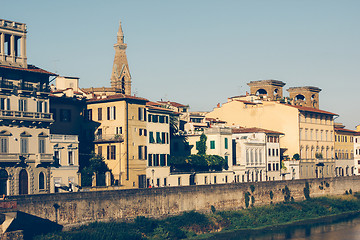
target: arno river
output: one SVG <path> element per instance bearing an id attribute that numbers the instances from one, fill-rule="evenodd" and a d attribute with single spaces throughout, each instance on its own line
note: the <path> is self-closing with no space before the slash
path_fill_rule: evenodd
<path id="1" fill-rule="evenodd" d="M 226 240 L 224 239 L 231 240 L 239 239 L 244 240 L 285 240 L 283 239 L 291 240 L 360 240 L 360 217 L 357 217 L 331 223 L 323 224 L 311 224 L 300 226 L 294 226 L 283 228 L 285 229 L 271 231 L 271 230 L 256 234 L 237 233 L 235 232 L 216 236 L 209 239 Z"/>

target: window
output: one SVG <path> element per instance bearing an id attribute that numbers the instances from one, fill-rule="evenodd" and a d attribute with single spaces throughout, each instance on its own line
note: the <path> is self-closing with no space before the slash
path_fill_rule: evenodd
<path id="1" fill-rule="evenodd" d="M 156 143 L 161 143 L 162 141 L 160 136 L 160 132 L 156 132 Z"/>
<path id="2" fill-rule="evenodd" d="M 146 109 L 141 107 L 139 107 L 138 110 L 138 120 L 142 121 L 146 121 Z"/>
<path id="3" fill-rule="evenodd" d="M 160 154 L 160 166 L 166 166 L 166 154 Z"/>
<path id="4" fill-rule="evenodd" d="M 158 121 L 158 115 L 152 115 L 152 122 L 157 123 Z"/>
<path id="5" fill-rule="evenodd" d="M 224 158 L 226 162 L 227 164 L 228 162 L 228 156 L 225 156 Z"/>
<path id="6" fill-rule="evenodd" d="M 166 142 L 166 133 L 164 132 L 161 133 L 161 139 L 162 137 L 161 142 L 163 144 L 167 143 Z"/>
<path id="7" fill-rule="evenodd" d="M 39 175 L 39 190 L 44 190 L 45 188 L 45 176 L 43 172 L 40 172 Z"/>
<path id="8" fill-rule="evenodd" d="M 144 136 L 147 136 L 147 129 L 144 129 Z"/>
<path id="9" fill-rule="evenodd" d="M 271 171 L 271 164 L 269 162 L 268 167 L 268 171 Z"/>
<path id="10" fill-rule="evenodd" d="M 115 134 L 117 135 L 122 134 L 122 127 L 115 127 Z"/>
<path id="11" fill-rule="evenodd" d="M 56 164 L 60 164 L 60 153 L 59 149 L 55 149 L 54 152 L 54 160 Z"/>
<path id="12" fill-rule="evenodd" d="M 8 153 L 8 138 L 6 137 L 1 137 L 0 140 L 1 145 L 0 148 L 0 152 L 3 153 Z"/>
<path id="13" fill-rule="evenodd" d="M 101 121 L 102 119 L 102 108 L 98 108 L 98 120 Z"/>
<path id="14" fill-rule="evenodd" d="M 143 146 L 138 146 L 138 159 L 143 159 Z"/>
<path id="15" fill-rule="evenodd" d="M 181 177 L 178 177 L 178 186 L 182 185 L 181 184 Z"/>
<path id="16" fill-rule="evenodd" d="M 152 118 L 152 114 L 148 114 L 148 122 L 151 122 Z"/>
<path id="17" fill-rule="evenodd" d="M 159 154 L 154 154 L 154 166 L 159 166 Z"/>
<path id="18" fill-rule="evenodd" d="M 25 99 L 19 99 L 18 104 L 19 102 L 18 110 L 21 111 L 27 111 L 27 100 Z"/>
<path id="19" fill-rule="evenodd" d="M 139 128 L 139 136 L 142 136 L 143 134 L 143 129 Z"/>
<path id="20" fill-rule="evenodd" d="M 114 106 L 110 106 L 112 107 L 107 107 L 107 120 L 115 120 L 116 118 L 116 107 Z"/>
<path id="21" fill-rule="evenodd" d="M 225 138 L 225 149 L 228 149 L 228 138 Z"/>
<path id="22" fill-rule="evenodd" d="M 153 165 L 152 154 L 148 154 L 148 166 L 152 166 Z"/>
<path id="23" fill-rule="evenodd" d="M 149 132 L 149 143 L 155 143 L 155 141 L 154 137 L 153 132 Z"/>
<path id="24" fill-rule="evenodd" d="M 107 146 L 107 159 L 110 160 L 115 160 L 116 158 L 116 146 L 114 145 L 109 145 L 111 146 Z"/>
<path id="25" fill-rule="evenodd" d="M 210 149 L 215 149 L 215 141 L 210 141 Z"/>
<path id="26" fill-rule="evenodd" d="M 43 138 L 39 138 L 39 153 L 45 153 L 45 139 Z"/>
<path id="27" fill-rule="evenodd" d="M 10 99 L 8 98 L 0 98 L 0 109 L 3 110 L 10 110 Z"/>
<path id="28" fill-rule="evenodd" d="M 28 138 L 21 138 L 20 141 L 20 153 L 25 154 L 23 153 L 28 153 Z"/>
<path id="29" fill-rule="evenodd" d="M 68 163 L 69 165 L 73 165 L 74 163 L 74 154 L 72 150 L 69 150 L 68 153 Z"/>
<path id="30" fill-rule="evenodd" d="M 159 123 L 165 123 L 165 116 L 161 116 L 163 115 L 159 116 Z"/>
<path id="31" fill-rule="evenodd" d="M 164 186 L 167 186 L 167 178 L 165 176 L 164 181 Z"/>
<path id="32" fill-rule="evenodd" d="M 71 110 L 69 109 L 60 109 L 60 121 L 63 122 L 70 122 L 71 120 Z"/>
<path id="33" fill-rule="evenodd" d="M 98 155 L 102 156 L 102 146 L 98 146 Z"/>
<path id="34" fill-rule="evenodd" d="M 279 156 L 279 149 L 276 149 L 276 156 Z"/>
<path id="35" fill-rule="evenodd" d="M 41 113 L 42 111 L 43 113 L 43 101 L 37 101 L 37 112 Z"/>
<path id="36" fill-rule="evenodd" d="M 214 176 L 214 184 L 218 183 L 217 182 L 217 178 L 218 177 Z"/>
<path id="37" fill-rule="evenodd" d="M 268 149 L 268 156 L 271 156 L 271 149 Z"/>

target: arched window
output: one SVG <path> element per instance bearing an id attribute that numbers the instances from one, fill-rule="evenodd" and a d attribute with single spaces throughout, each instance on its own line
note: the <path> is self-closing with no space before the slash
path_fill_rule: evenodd
<path id="1" fill-rule="evenodd" d="M 45 176 L 43 172 L 40 172 L 39 177 L 39 190 L 44 190 L 45 188 Z"/>
<path id="2" fill-rule="evenodd" d="M 28 194 L 28 174 L 26 170 L 24 169 L 22 169 L 19 174 L 19 194 Z"/>

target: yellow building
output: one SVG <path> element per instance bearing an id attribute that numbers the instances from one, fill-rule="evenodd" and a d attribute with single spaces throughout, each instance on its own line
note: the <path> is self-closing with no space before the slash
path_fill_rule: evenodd
<path id="1" fill-rule="evenodd" d="M 251 92 L 262 93 L 257 95 L 240 96 L 228 99 L 228 102 L 216 108 L 205 117 L 219 119 L 226 121 L 229 126 L 234 125 L 239 125 L 242 127 L 256 127 L 281 132 L 285 134 L 280 140 L 281 155 L 283 160 L 290 159 L 296 154 L 300 154 L 300 165 L 299 174 L 300 178 L 329 177 L 334 175 L 334 125 L 333 118 L 336 114 L 311 107 L 301 106 L 303 102 L 307 101 L 304 96 L 308 96 L 307 91 L 312 92 L 315 87 L 305 87 L 297 89 L 305 92 L 294 96 L 294 99 L 285 99 L 281 94 L 283 84 L 273 80 L 266 80 L 263 85 L 271 85 L 273 81 L 277 89 L 265 88 L 277 93 L 278 102 L 266 96 L 267 91 L 260 84 L 256 84 L 257 89 L 251 89 Z M 318 96 L 313 96 L 313 99 L 308 101 L 318 102 Z M 252 83 L 251 88 L 256 87 Z M 295 88 L 291 88 L 292 94 Z M 297 98 L 302 99 L 302 101 L 297 100 Z"/>
<path id="2" fill-rule="evenodd" d="M 114 181 L 113 185 L 118 185 L 127 188 L 142 188 L 146 186 L 146 161 L 147 149 L 146 110 L 145 106 L 147 101 L 146 99 L 122 94 L 118 94 L 104 98 L 96 98 L 88 100 L 88 112 L 89 120 L 93 121 L 96 128 L 94 141 L 95 147 L 95 153 L 102 155 L 105 159 L 105 161 L 112 173 Z"/>
<path id="3" fill-rule="evenodd" d="M 351 130 L 347 129 L 341 124 L 335 124 L 335 153 L 336 165 L 335 172 L 336 176 L 350 176 L 355 174 L 354 163 L 354 138 L 358 132 Z"/>

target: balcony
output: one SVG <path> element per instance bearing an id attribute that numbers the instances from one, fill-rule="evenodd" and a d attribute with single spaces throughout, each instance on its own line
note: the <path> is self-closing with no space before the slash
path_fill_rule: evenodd
<path id="1" fill-rule="evenodd" d="M 36 154 L 35 155 L 35 162 L 39 163 L 50 162 L 48 163 L 53 162 L 53 155 L 51 154 L 42 153 L 38 153 Z"/>
<path id="2" fill-rule="evenodd" d="M 0 162 L 12 162 L 16 163 L 20 161 L 20 154 L 16 153 L 0 153 Z"/>
<path id="3" fill-rule="evenodd" d="M 76 142 L 77 144 L 78 140 L 78 136 L 76 135 L 67 135 L 55 134 L 51 134 L 50 137 L 50 141 L 53 142 L 65 142 L 69 143 L 69 142 L 73 143 Z"/>
<path id="4" fill-rule="evenodd" d="M 96 143 L 103 142 L 123 142 L 124 140 L 122 135 L 116 134 L 110 134 L 106 135 L 102 134 L 103 135 L 95 135 L 94 140 L 94 142 L 98 142 Z"/>
<path id="5" fill-rule="evenodd" d="M 13 120 L 19 120 L 38 121 L 53 122 L 52 115 L 52 113 L 46 113 L 32 112 L 16 111 L 4 110 L 0 110 L 0 119 L 6 120 L 4 119 Z"/>

